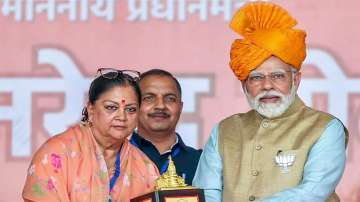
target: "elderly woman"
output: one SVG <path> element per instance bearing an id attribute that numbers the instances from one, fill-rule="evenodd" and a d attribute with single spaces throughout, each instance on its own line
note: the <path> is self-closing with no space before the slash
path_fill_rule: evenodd
<path id="1" fill-rule="evenodd" d="M 74 126 L 62 133 L 49 139 L 35 154 L 31 163 L 22 195 L 25 201 L 103 201 L 128 201 L 132 198 L 152 190 L 154 186 L 154 181 L 159 175 L 157 168 L 140 150 L 130 144 L 127 138 L 133 131 L 136 126 L 140 102 L 140 91 L 136 81 L 139 73 L 134 71 L 103 68 L 98 70 L 98 76 L 91 84 L 89 91 L 89 101 L 83 112 L 82 123 Z"/>

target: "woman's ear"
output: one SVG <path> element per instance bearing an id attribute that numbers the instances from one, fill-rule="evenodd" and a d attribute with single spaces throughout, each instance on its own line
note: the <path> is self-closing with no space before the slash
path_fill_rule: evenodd
<path id="1" fill-rule="evenodd" d="M 94 105 L 89 102 L 88 101 L 86 108 L 87 108 L 88 116 L 88 120 L 91 124 L 93 121 L 94 109 Z"/>

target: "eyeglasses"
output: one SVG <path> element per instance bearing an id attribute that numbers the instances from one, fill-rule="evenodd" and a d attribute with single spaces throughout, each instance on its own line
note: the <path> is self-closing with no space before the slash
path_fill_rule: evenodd
<path id="1" fill-rule="evenodd" d="M 249 85 L 259 85 L 263 83 L 268 76 L 272 82 L 276 84 L 280 84 L 285 82 L 286 81 L 290 78 L 289 72 L 293 73 L 297 73 L 291 70 L 286 70 L 288 71 L 280 71 L 272 72 L 268 74 L 256 73 L 258 72 L 253 73 L 248 76 L 247 80 L 249 83 Z"/>
<path id="2" fill-rule="evenodd" d="M 120 70 L 112 68 L 99 68 L 97 71 L 97 77 L 101 76 L 108 79 L 114 79 L 121 75 L 122 76 L 123 76 L 127 79 L 134 81 L 138 81 L 140 76 L 140 72 L 133 70 Z"/>

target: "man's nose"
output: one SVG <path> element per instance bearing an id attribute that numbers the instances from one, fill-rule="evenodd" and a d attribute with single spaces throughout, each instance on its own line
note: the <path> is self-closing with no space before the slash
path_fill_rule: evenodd
<path id="1" fill-rule="evenodd" d="M 269 90 L 274 89 L 274 84 L 270 76 L 265 76 L 261 85 L 263 86 L 261 87 L 265 90 Z"/>
<path id="2" fill-rule="evenodd" d="M 161 97 L 162 98 L 158 98 L 156 99 L 155 108 L 161 109 L 165 108 L 165 103 L 163 98 Z"/>

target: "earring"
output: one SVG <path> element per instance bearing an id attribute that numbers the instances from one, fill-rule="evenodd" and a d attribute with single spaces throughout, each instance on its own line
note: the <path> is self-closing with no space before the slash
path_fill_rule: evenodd
<path id="1" fill-rule="evenodd" d="M 83 126 L 87 126 L 91 127 L 93 124 L 91 123 L 93 122 L 87 119 L 85 120 L 81 120 L 81 124 L 85 125 Z"/>
<path id="2" fill-rule="evenodd" d="M 88 121 L 87 119 L 87 124 L 90 128 L 91 127 L 93 126 L 93 123 L 90 119 Z"/>

